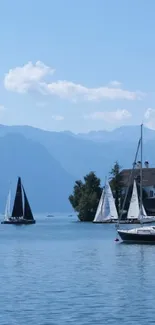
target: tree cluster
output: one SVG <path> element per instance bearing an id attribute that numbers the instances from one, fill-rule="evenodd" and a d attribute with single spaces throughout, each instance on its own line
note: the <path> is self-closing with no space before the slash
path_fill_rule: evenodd
<path id="1" fill-rule="evenodd" d="M 100 179 L 96 176 L 94 172 L 91 172 L 84 177 L 84 182 L 80 181 L 82 180 L 77 180 L 74 185 L 73 194 L 69 196 L 69 200 L 72 206 L 77 213 L 78 211 L 78 217 L 80 221 L 93 221 L 97 208 L 101 196 L 102 190 L 100 184 Z"/>
<path id="2" fill-rule="evenodd" d="M 78 180 L 75 183 L 73 191 L 73 194 L 69 196 L 69 200 L 74 210 L 78 213 L 78 217 L 80 221 L 93 221 L 94 219 L 99 202 L 102 192 L 101 183 L 100 179 L 96 176 L 94 172 L 91 172 L 84 177 L 84 181 Z M 125 191 L 123 190 L 124 186 L 121 172 L 121 168 L 118 162 L 116 161 L 110 173 L 110 184 L 113 194 L 118 215 L 120 215 L 122 209 L 125 196 Z M 133 184 L 131 184 L 129 188 L 127 197 L 125 203 L 123 215 L 123 219 L 126 218 L 132 194 Z M 137 180 L 137 185 L 138 195 L 140 195 L 140 185 Z M 143 200 L 147 197 L 145 190 L 143 190 Z"/>

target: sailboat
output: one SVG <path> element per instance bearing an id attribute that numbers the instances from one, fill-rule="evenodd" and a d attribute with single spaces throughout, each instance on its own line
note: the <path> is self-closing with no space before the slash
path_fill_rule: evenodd
<path id="1" fill-rule="evenodd" d="M 153 216 L 148 216 L 142 203 L 142 213 L 141 220 L 140 219 L 140 211 L 138 195 L 136 183 L 136 182 L 134 179 L 133 186 L 133 187 L 131 199 L 127 215 L 127 221 L 129 221 L 129 223 L 140 223 L 140 220 L 142 224 L 143 223 L 150 223 L 155 222 L 155 217 Z"/>
<path id="2" fill-rule="evenodd" d="M 147 223 L 151 223 L 155 222 L 155 216 L 151 216 L 147 215 L 147 214 L 143 205 L 142 206 L 142 214 L 143 218 L 141 218 L 141 222 L 142 224 Z"/>
<path id="3" fill-rule="evenodd" d="M 95 217 L 93 221 L 95 223 L 97 222 L 98 223 L 102 222 L 103 218 L 103 208 L 104 196 L 105 192 L 104 188 L 103 188 L 99 203 L 96 211 Z"/>
<path id="4" fill-rule="evenodd" d="M 3 221 L 0 223 L 5 224 L 11 224 L 20 225 L 25 224 L 25 225 L 29 224 L 33 224 L 36 222 L 33 216 L 32 212 L 27 196 L 20 177 L 18 177 L 18 179 L 15 197 L 13 206 L 12 213 L 10 213 L 11 194 L 10 190 L 9 192 L 6 204 L 5 212 L 5 216 Z"/>
<path id="5" fill-rule="evenodd" d="M 98 206 L 95 216 L 93 223 L 108 223 L 114 221 L 118 219 L 118 215 L 115 204 L 113 196 L 109 182 L 106 182 L 105 188 L 103 189 L 102 193 Z"/>
<path id="6" fill-rule="evenodd" d="M 117 231 L 121 239 L 125 242 L 133 243 L 142 242 L 154 242 L 155 244 L 155 226 L 144 226 L 142 225 L 145 221 L 144 222 L 145 218 L 144 212 L 145 213 L 142 200 L 142 176 L 143 150 L 143 125 L 141 125 L 141 137 L 139 143 L 139 144 L 141 147 L 141 158 L 140 177 L 140 206 L 138 219 L 140 220 L 141 225 L 142 226 L 137 228 L 131 229 L 127 229 L 123 230 L 117 229 Z M 137 150 L 136 157 L 138 152 Z M 138 149 L 139 151 L 139 147 L 138 145 Z M 118 223 L 118 227 L 119 229 L 119 225 Z"/>
<path id="7" fill-rule="evenodd" d="M 136 182 L 134 179 L 133 186 L 133 187 L 131 199 L 127 215 L 127 220 L 130 222 L 134 222 L 138 220 L 139 214 L 139 205 L 137 189 Z"/>

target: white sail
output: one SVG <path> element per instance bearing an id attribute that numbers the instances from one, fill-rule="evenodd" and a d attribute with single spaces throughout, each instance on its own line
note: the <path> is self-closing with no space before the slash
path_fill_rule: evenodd
<path id="1" fill-rule="evenodd" d="M 133 189 L 130 203 L 128 212 L 127 217 L 127 219 L 138 219 L 139 215 L 139 202 L 138 197 L 137 188 L 135 180 L 134 179 L 133 188 Z"/>
<path id="2" fill-rule="evenodd" d="M 113 219 L 117 220 L 118 219 L 118 215 L 114 199 L 111 188 L 109 182 L 107 182 L 107 194 L 109 203 L 110 213 L 110 218 Z"/>
<path id="3" fill-rule="evenodd" d="M 110 214 L 110 208 L 108 195 L 107 186 L 107 184 L 105 188 L 105 192 L 104 199 L 102 209 L 102 217 L 101 221 L 106 221 L 111 219 Z"/>
<path id="4" fill-rule="evenodd" d="M 5 220 L 6 220 L 10 217 L 11 213 L 10 209 L 11 203 L 11 192 L 9 189 L 9 191 L 6 203 L 5 212 Z"/>
<path id="5" fill-rule="evenodd" d="M 94 222 L 101 222 L 102 220 L 102 209 L 103 205 L 104 197 L 105 192 L 104 189 L 103 189 L 99 203 L 97 209 L 94 220 Z"/>
<path id="6" fill-rule="evenodd" d="M 142 211 L 143 217 L 147 217 L 146 211 L 142 203 Z"/>
<path id="7" fill-rule="evenodd" d="M 106 182 L 105 190 L 103 190 L 101 197 L 96 213 L 94 220 L 94 222 L 102 222 L 113 219 L 118 219 L 118 216 L 114 200 L 112 192 L 110 187 L 109 182 Z"/>
<path id="8" fill-rule="evenodd" d="M 139 219 L 141 223 L 148 223 L 155 222 L 155 216 L 148 216 L 146 213 L 144 206 L 142 204 L 142 214 L 143 215 L 139 214 Z"/>
<path id="9" fill-rule="evenodd" d="M 109 220 L 110 220 L 110 210 L 108 197 L 107 190 L 107 183 L 105 186 L 105 189 L 103 189 L 102 193 L 98 206 L 95 217 L 93 222 L 100 222 L 98 223 L 103 222 Z"/>

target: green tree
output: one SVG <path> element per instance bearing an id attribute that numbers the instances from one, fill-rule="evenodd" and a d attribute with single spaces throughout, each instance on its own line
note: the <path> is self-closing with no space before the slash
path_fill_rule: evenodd
<path id="1" fill-rule="evenodd" d="M 77 213 L 78 211 L 78 217 L 80 221 L 93 221 L 94 219 L 98 204 L 101 196 L 102 190 L 100 186 L 100 179 L 96 176 L 94 172 L 91 172 L 85 176 L 84 179 L 84 183 L 80 180 L 76 181 L 73 190 L 73 194 L 69 196 L 69 200 L 72 206 Z"/>
<path id="2" fill-rule="evenodd" d="M 110 183 L 113 194 L 113 195 L 115 199 L 116 208 L 119 214 L 119 209 L 122 205 L 122 199 L 123 201 L 122 192 L 122 176 L 120 172 L 121 171 L 121 167 L 118 162 L 119 161 L 116 161 L 111 171 L 110 172 L 110 176 L 111 180 Z"/>

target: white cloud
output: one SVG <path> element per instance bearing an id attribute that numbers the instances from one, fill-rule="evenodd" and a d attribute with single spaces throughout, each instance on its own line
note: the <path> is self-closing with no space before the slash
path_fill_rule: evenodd
<path id="1" fill-rule="evenodd" d="M 20 93 L 26 93 L 28 90 L 33 89 L 37 89 L 42 79 L 48 75 L 48 74 L 52 74 L 54 73 L 54 69 L 52 69 L 40 61 L 37 61 L 33 66 L 33 62 L 29 62 L 25 65 L 21 67 L 17 67 L 13 69 L 10 69 L 8 73 L 5 76 L 4 81 L 4 85 L 6 89 L 12 91 Z"/>
<path id="2" fill-rule="evenodd" d="M 123 84 L 122 83 L 116 80 L 112 81 L 109 83 L 109 84 L 114 87 L 119 87 Z"/>
<path id="3" fill-rule="evenodd" d="M 53 120 L 60 121 L 64 120 L 64 116 L 58 115 L 53 115 L 52 118 Z"/>
<path id="4" fill-rule="evenodd" d="M 110 100 L 119 99 L 134 100 L 142 98 L 144 94 L 140 92 L 134 91 L 125 90 L 120 87 L 120 83 L 117 81 L 113 81 L 111 85 L 107 86 L 103 86 L 96 88 L 89 88 L 83 85 L 74 83 L 70 81 L 62 80 L 58 80 L 54 82 L 47 82 L 46 79 L 47 76 L 54 73 L 54 69 L 51 69 L 50 67 L 39 61 L 34 64 L 31 62 L 21 67 L 17 67 L 13 69 L 9 70 L 4 79 L 4 85 L 7 90 L 16 92 L 21 93 L 25 93 L 31 90 L 36 90 L 41 93 L 58 96 L 58 97 L 74 101 L 80 100 L 87 101 L 100 101 L 104 99 L 112 99 Z"/>
<path id="5" fill-rule="evenodd" d="M 76 100 L 81 99 L 79 100 L 92 101 L 99 101 L 105 99 L 121 99 L 134 100 L 139 99 L 141 98 L 141 94 L 136 92 L 131 92 L 127 90 L 124 90 L 120 88 L 112 88 L 105 86 L 106 87 L 92 88 L 88 88 L 79 84 L 76 84 L 72 82 L 64 81 L 59 80 L 59 81 L 47 84 L 44 84 L 44 90 L 48 93 L 52 95 L 56 95 L 62 98 Z"/>
<path id="6" fill-rule="evenodd" d="M 155 109 L 151 108 L 148 108 L 145 113 L 144 116 L 145 119 L 144 123 L 147 127 L 151 129 L 155 129 Z"/>
<path id="7" fill-rule="evenodd" d="M 88 119 L 97 120 L 104 120 L 106 122 L 111 123 L 128 119 L 132 116 L 130 112 L 129 111 L 124 109 L 122 110 L 119 109 L 115 111 L 97 111 L 92 113 L 92 114 L 84 116 L 84 118 Z"/>

